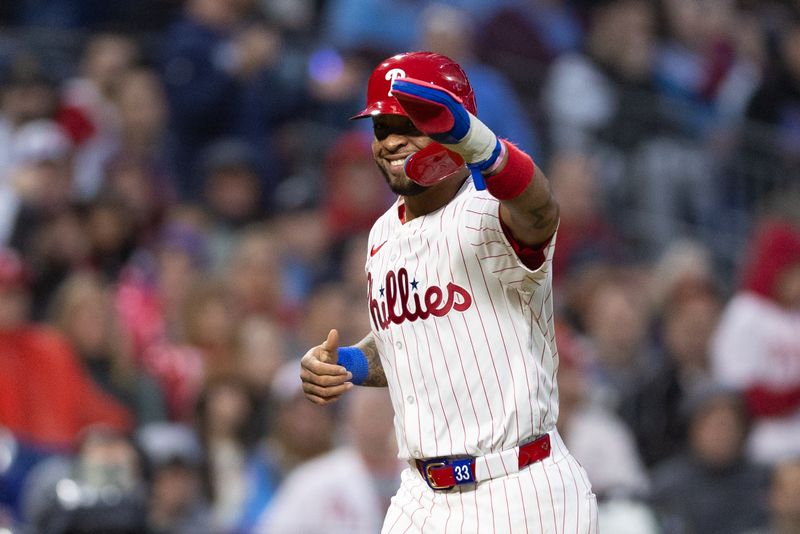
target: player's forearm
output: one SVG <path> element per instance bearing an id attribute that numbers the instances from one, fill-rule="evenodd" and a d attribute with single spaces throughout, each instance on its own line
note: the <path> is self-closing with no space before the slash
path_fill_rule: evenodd
<path id="1" fill-rule="evenodd" d="M 370 333 L 356 345 L 364 354 L 368 363 L 368 376 L 361 384 L 362 386 L 381 387 L 386 387 L 388 384 L 378 351 L 376 342 L 372 333 Z"/>
<path id="2" fill-rule="evenodd" d="M 534 175 L 530 182 L 520 195 L 510 199 L 501 200 L 501 216 L 503 221 L 509 228 L 517 241 L 522 244 L 534 246 L 546 242 L 554 233 L 557 227 L 559 218 L 559 206 L 553 194 L 548 180 L 539 167 L 535 166 Z M 502 165 L 497 172 L 502 172 Z M 491 176 L 487 176 L 487 180 L 491 180 Z"/>

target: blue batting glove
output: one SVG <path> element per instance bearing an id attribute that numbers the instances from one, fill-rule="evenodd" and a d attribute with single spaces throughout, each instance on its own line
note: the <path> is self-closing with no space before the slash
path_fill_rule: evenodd
<path id="1" fill-rule="evenodd" d="M 391 90 L 392 94 L 399 102 L 419 130 L 439 142 L 445 144 L 456 144 L 466 136 L 470 127 L 469 113 L 464 107 L 459 98 L 448 91 L 428 83 L 409 78 L 397 78 L 392 81 Z"/>
<path id="2" fill-rule="evenodd" d="M 492 167 L 500 156 L 502 146 L 498 138 L 486 125 L 464 108 L 459 98 L 448 91 L 433 84 L 411 78 L 397 78 L 392 81 L 391 91 L 417 128 L 426 135 L 462 156 L 472 173 L 476 188 L 481 189 L 485 188 L 482 172 Z"/>

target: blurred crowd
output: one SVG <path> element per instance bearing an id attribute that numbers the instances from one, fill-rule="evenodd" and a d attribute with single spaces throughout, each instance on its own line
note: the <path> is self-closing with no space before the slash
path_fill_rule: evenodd
<path id="1" fill-rule="evenodd" d="M 370 223 L 394 201 L 372 161 L 370 125 L 347 120 L 363 106 L 367 76 L 380 59 L 401 51 L 428 49 L 461 62 L 475 87 L 480 118 L 533 155 L 552 182 L 562 210 L 554 272 L 559 353 L 560 433 L 589 474 L 599 501 L 601 531 L 611 534 L 800 534 L 800 3 L 795 0 L 185 0 L 23 0 L 0 3 L 0 532 L 307 533 L 377 533 L 404 466 L 396 457 L 388 392 L 359 387 L 331 408 L 316 406 L 302 398 L 297 359 L 338 327 L 343 345 L 357 342 L 368 332 L 364 266 Z"/>

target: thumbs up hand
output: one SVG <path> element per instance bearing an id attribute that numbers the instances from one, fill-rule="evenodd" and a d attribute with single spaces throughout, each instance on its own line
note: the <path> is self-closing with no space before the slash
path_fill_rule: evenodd
<path id="1" fill-rule="evenodd" d="M 312 348 L 302 357 L 300 376 L 305 396 L 312 402 L 319 405 L 327 405 L 337 401 L 341 395 L 352 388 L 352 374 L 343 367 L 338 364 L 338 356 L 337 351 L 339 343 L 338 331 L 334 329 L 329 332 L 325 341 L 321 344 Z"/>

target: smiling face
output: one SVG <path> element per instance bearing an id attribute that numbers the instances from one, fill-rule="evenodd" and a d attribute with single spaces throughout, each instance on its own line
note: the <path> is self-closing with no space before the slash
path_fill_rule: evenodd
<path id="1" fill-rule="evenodd" d="M 404 165 L 407 158 L 432 143 L 432 139 L 426 136 L 416 128 L 409 118 L 399 115 L 375 115 L 373 119 L 374 138 L 372 144 L 373 156 L 379 169 L 383 174 L 391 190 L 396 194 L 404 196 L 413 196 L 417 195 L 429 189 L 410 180 L 405 174 Z"/>

